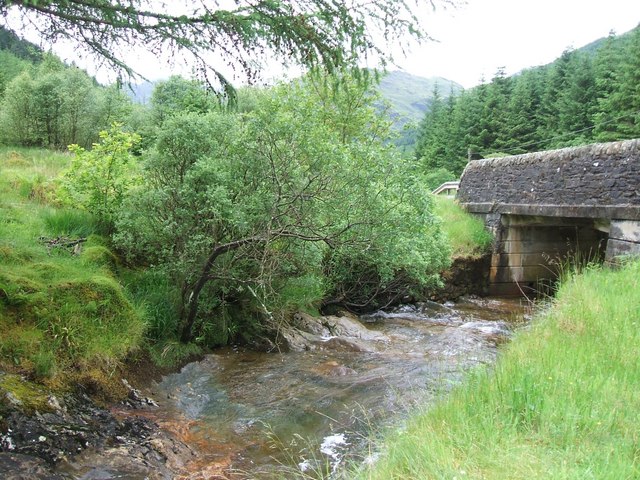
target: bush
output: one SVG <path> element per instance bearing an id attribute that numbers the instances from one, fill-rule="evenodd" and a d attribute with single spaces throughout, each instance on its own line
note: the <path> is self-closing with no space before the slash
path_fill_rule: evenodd
<path id="1" fill-rule="evenodd" d="M 445 168 L 441 167 L 441 168 L 436 169 L 429 172 L 424 175 L 424 181 L 427 188 L 432 191 L 434 190 L 445 182 L 457 180 L 458 178 L 455 174 Z"/>
<path id="2" fill-rule="evenodd" d="M 63 188 L 64 192 L 74 204 L 83 208 L 97 217 L 100 222 L 109 225 L 113 221 L 115 213 L 121 208 L 126 193 L 134 186 L 138 184 L 140 179 L 134 159 L 130 152 L 133 147 L 139 140 L 139 135 L 124 132 L 119 124 L 114 124 L 110 130 L 100 132 L 100 143 L 94 144 L 92 150 L 88 151 L 76 144 L 69 147 L 70 151 L 75 154 L 70 168 L 63 178 Z"/>

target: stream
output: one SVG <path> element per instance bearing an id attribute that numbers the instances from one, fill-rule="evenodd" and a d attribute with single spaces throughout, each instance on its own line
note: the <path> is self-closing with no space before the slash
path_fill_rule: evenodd
<path id="1" fill-rule="evenodd" d="M 507 340 L 515 325 L 521 324 L 526 311 L 520 300 L 468 299 L 454 304 L 425 303 L 405 306 L 359 318 L 369 334 L 354 343 L 334 336 L 322 336 L 309 351 L 284 353 L 259 353 L 239 348 L 222 349 L 166 377 L 151 389 L 162 407 L 151 414 L 158 423 L 176 433 L 198 452 L 197 459 L 189 465 L 190 478 L 291 478 L 301 472 L 305 478 L 327 477 L 348 459 L 373 461 L 367 453 L 372 433 L 386 425 L 399 423 L 413 405 L 427 403 L 459 382 L 465 371 L 476 365 L 493 363 L 497 354 L 497 346 Z"/>

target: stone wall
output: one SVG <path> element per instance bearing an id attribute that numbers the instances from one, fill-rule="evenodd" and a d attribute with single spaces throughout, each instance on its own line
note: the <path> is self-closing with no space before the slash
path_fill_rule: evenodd
<path id="1" fill-rule="evenodd" d="M 640 220 L 640 139 L 630 140 L 540 152 L 494 159 L 475 160 L 469 163 L 462 176 L 457 198 L 469 211 L 477 213 L 505 213 L 509 214 Z"/>

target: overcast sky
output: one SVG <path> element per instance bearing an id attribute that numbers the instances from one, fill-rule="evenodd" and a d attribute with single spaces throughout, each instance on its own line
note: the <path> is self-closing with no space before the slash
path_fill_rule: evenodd
<path id="1" fill-rule="evenodd" d="M 619 34 L 629 31 L 640 23 L 640 0 L 468 0 L 466 4 L 446 11 L 424 12 L 426 30 L 440 43 L 428 43 L 413 49 L 412 54 L 407 59 L 398 61 L 403 70 L 421 76 L 441 76 L 457 82 L 467 88 L 477 85 L 482 77 L 490 80 L 499 67 L 505 67 L 508 76 L 528 67 L 549 63 L 559 56 L 568 47 L 578 48 L 608 34 L 612 30 Z"/>
<path id="2" fill-rule="evenodd" d="M 409 73 L 426 77 L 439 76 L 455 81 L 467 89 L 476 85 L 483 79 L 490 80 L 499 67 L 504 67 L 508 75 L 516 73 L 524 68 L 549 63 L 559 56 L 568 47 L 578 48 L 606 35 L 612 30 L 619 34 L 629 31 L 640 23 L 640 0 L 466 0 L 457 0 L 458 8 L 438 9 L 434 12 L 429 7 L 419 14 L 428 33 L 438 41 L 410 47 L 411 53 L 406 59 L 396 55 L 396 62 L 401 69 Z M 146 77 L 152 80 L 166 78 L 173 73 L 189 75 L 191 67 L 178 64 L 171 70 L 152 55 L 132 51 L 126 59 Z M 114 81 L 105 69 L 97 71 L 91 63 L 77 58 L 77 51 L 70 47 L 58 46 L 53 49 L 68 61 L 73 61 L 93 74 L 102 82 Z M 266 70 L 264 78 L 278 77 L 280 68 Z M 242 78 L 234 78 L 233 72 L 224 72 L 236 83 L 242 83 Z"/>

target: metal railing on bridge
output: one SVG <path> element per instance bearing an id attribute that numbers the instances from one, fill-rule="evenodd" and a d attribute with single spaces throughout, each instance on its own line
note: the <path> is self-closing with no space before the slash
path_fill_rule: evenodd
<path id="1" fill-rule="evenodd" d="M 455 196 L 458 190 L 460 182 L 458 181 L 449 181 L 444 183 L 431 192 L 435 195 L 440 195 Z"/>

